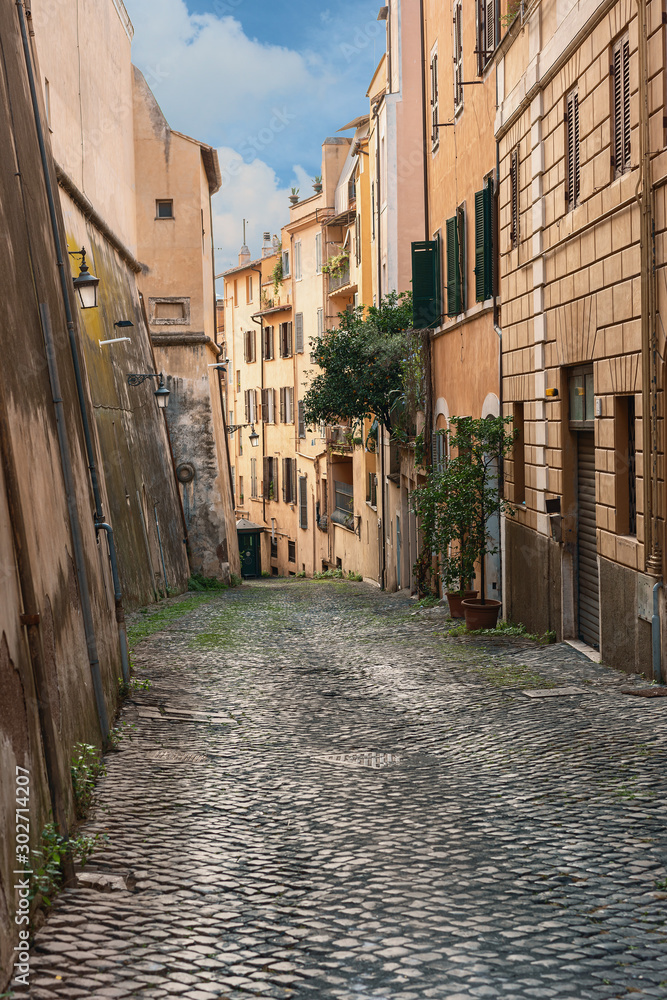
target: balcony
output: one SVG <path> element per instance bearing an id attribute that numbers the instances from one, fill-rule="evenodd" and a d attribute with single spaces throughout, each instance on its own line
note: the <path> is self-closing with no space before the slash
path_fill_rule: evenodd
<path id="1" fill-rule="evenodd" d="M 326 445 L 337 451 L 352 452 L 354 448 L 351 429 L 344 425 L 331 425 L 326 427 Z"/>
<path id="2" fill-rule="evenodd" d="M 328 288 L 329 294 L 333 293 L 344 287 L 351 285 L 350 268 L 349 260 L 348 263 L 334 274 L 329 274 L 329 284 Z"/>

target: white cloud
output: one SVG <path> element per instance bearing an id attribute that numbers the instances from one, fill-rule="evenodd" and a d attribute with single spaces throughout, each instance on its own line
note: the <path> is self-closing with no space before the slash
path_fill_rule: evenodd
<path id="1" fill-rule="evenodd" d="M 282 188 L 274 170 L 264 161 L 256 159 L 251 163 L 246 163 L 238 152 L 228 147 L 218 148 L 223 184 L 221 189 L 212 199 L 213 217 L 216 252 L 216 271 L 220 272 L 238 264 L 238 253 L 243 241 L 242 219 L 248 219 L 246 238 L 253 257 L 259 256 L 263 233 L 267 231 L 280 237 L 281 229 L 289 220 L 289 203 L 290 185 Z M 301 185 L 302 195 L 310 181 L 310 176 L 299 166 L 294 166 L 293 186 Z M 221 292 L 221 282 L 217 288 Z"/>

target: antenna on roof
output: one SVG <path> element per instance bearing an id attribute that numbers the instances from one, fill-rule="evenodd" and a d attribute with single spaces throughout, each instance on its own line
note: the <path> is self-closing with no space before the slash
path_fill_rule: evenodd
<path id="1" fill-rule="evenodd" d="M 247 221 L 244 217 L 243 222 L 243 244 L 245 247 L 246 243 L 246 226 L 248 219 Z"/>

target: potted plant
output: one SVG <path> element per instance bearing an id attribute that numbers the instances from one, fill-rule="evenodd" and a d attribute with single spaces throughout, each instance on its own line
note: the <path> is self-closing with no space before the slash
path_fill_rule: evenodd
<path id="1" fill-rule="evenodd" d="M 289 195 L 289 200 L 292 205 L 296 205 L 299 200 L 299 191 L 300 189 L 296 187 L 292 187 L 290 197 Z"/>
<path id="2" fill-rule="evenodd" d="M 322 175 L 316 175 L 313 179 L 313 187 L 317 195 L 322 192 Z"/>
<path id="3" fill-rule="evenodd" d="M 463 598 L 462 605 L 468 629 L 495 628 L 502 602 L 486 598 L 485 557 L 497 551 L 497 545 L 489 532 L 489 520 L 502 512 L 514 514 L 514 507 L 501 496 L 499 489 L 499 464 L 512 448 L 517 433 L 508 428 L 512 418 L 492 417 L 481 419 L 459 417 L 451 419 L 455 429 L 450 434 L 450 443 L 457 453 L 449 465 L 454 467 L 458 481 L 455 500 L 453 504 L 454 514 L 465 527 L 466 543 L 480 568 L 480 598 Z"/>

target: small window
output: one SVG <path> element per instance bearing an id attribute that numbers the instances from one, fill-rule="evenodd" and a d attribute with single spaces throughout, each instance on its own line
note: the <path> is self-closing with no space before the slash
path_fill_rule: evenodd
<path id="1" fill-rule="evenodd" d="M 248 304 L 253 302 L 253 275 L 246 275 L 246 300 Z"/>
<path id="2" fill-rule="evenodd" d="M 241 391 L 241 371 L 237 369 L 236 376 L 236 391 L 239 392 Z M 230 421 L 233 423 L 233 420 Z"/>
<path id="3" fill-rule="evenodd" d="M 453 41 L 454 49 L 454 100 L 455 114 L 463 109 L 463 57 L 462 34 L 462 5 L 461 0 L 455 0 L 454 11 L 454 37 Z"/>
<path id="4" fill-rule="evenodd" d="M 495 46 L 495 13 L 496 5 L 495 0 L 477 0 L 477 69 L 478 75 L 482 75 L 488 60 L 492 57 Z"/>
<path id="5" fill-rule="evenodd" d="M 293 541 L 288 541 L 288 561 L 291 563 L 296 563 L 296 543 Z"/>
<path id="6" fill-rule="evenodd" d="M 263 358 L 266 360 L 270 360 L 274 359 L 274 330 L 273 326 L 268 326 L 263 328 L 262 339 L 262 348 Z"/>
<path id="7" fill-rule="evenodd" d="M 475 293 L 476 301 L 485 301 L 494 295 L 494 208 L 493 179 L 489 178 L 482 190 L 475 193 Z"/>
<path id="8" fill-rule="evenodd" d="M 251 458 L 250 462 L 251 470 L 251 498 L 258 498 L 257 485 L 257 459 Z"/>
<path id="9" fill-rule="evenodd" d="M 280 336 L 280 356 L 283 358 L 287 358 L 292 356 L 292 322 L 286 322 L 281 324 L 279 328 Z"/>
<path id="10" fill-rule="evenodd" d="M 262 393 L 262 421 L 265 423 L 275 423 L 275 389 L 271 388 L 261 389 Z"/>
<path id="11" fill-rule="evenodd" d="M 263 495 L 266 500 L 278 500 L 278 457 L 266 456 L 263 461 Z"/>
<path id="12" fill-rule="evenodd" d="M 431 91 L 431 110 L 432 124 L 431 145 L 432 151 L 437 150 L 439 143 L 439 131 L 438 124 L 439 120 L 438 71 L 438 57 L 436 51 L 432 57 L 430 67 Z"/>
<path id="13" fill-rule="evenodd" d="M 239 477 L 239 502 L 242 503 L 244 502 L 244 478 L 241 474 Z"/>
<path id="14" fill-rule="evenodd" d="M 615 176 L 619 176 L 631 168 L 631 130 L 630 107 L 630 60 L 629 37 L 626 33 L 614 44 L 612 52 L 612 89 L 613 166 Z"/>
<path id="15" fill-rule="evenodd" d="M 294 423 L 294 388 L 290 386 L 280 388 L 279 392 L 280 414 L 280 423 Z"/>
<path id="16" fill-rule="evenodd" d="M 447 312 L 449 316 L 455 316 L 465 311 L 466 307 L 466 285 L 465 280 L 466 274 L 465 251 L 465 205 L 460 205 L 457 210 L 456 215 L 446 221 L 447 259 Z"/>
<path id="17" fill-rule="evenodd" d="M 173 204 L 173 199 L 156 200 L 156 219 L 174 219 Z"/>
<path id="18" fill-rule="evenodd" d="M 519 155 L 519 147 L 517 146 L 512 151 L 510 155 L 510 190 L 511 212 L 510 242 L 512 247 L 518 246 L 520 237 L 520 196 Z"/>
<path id="19" fill-rule="evenodd" d="M 234 279 L 233 288 L 233 299 L 234 307 L 237 308 L 239 304 L 238 291 L 238 279 Z"/>
<path id="20" fill-rule="evenodd" d="M 283 277 L 287 277 L 290 276 L 290 255 L 289 251 L 282 251 L 282 261 Z"/>
<path id="21" fill-rule="evenodd" d="M 294 321 L 295 325 L 295 353 L 299 354 L 304 352 L 304 338 L 303 317 L 303 313 L 296 313 Z"/>
<path id="22" fill-rule="evenodd" d="M 322 237 L 321 233 L 315 235 L 315 246 L 316 268 L 316 274 L 320 274 L 322 266 Z"/>
<path id="23" fill-rule="evenodd" d="M 296 504 L 297 500 L 296 491 L 297 484 L 296 473 L 296 459 L 286 458 L 283 461 L 283 499 L 286 504 Z"/>
<path id="24" fill-rule="evenodd" d="M 301 280 L 302 276 L 301 261 L 301 241 L 296 241 L 294 245 L 294 280 Z"/>
<path id="25" fill-rule="evenodd" d="M 270 555 L 271 559 L 278 559 L 278 542 L 277 538 L 272 538 L 270 545 Z"/>
<path id="26" fill-rule="evenodd" d="M 637 532 L 636 450 L 635 396 L 616 397 L 614 420 L 615 498 L 616 533 L 635 536 Z"/>
<path id="27" fill-rule="evenodd" d="M 367 493 L 366 500 L 373 508 L 377 508 L 377 474 L 368 471 L 367 478 Z"/>
<path id="28" fill-rule="evenodd" d="M 512 454 L 513 464 L 513 503 L 522 505 L 525 501 L 525 444 L 524 421 L 524 403 L 515 403 L 513 407 L 513 428 L 517 433 L 513 446 Z"/>
<path id="29" fill-rule="evenodd" d="M 332 517 L 333 521 L 346 527 L 352 529 L 354 522 L 354 506 L 353 485 L 339 481 L 334 481 L 334 511 Z"/>
<path id="30" fill-rule="evenodd" d="M 299 492 L 298 496 L 299 506 L 299 527 L 306 530 L 308 526 L 308 503 L 307 480 L 306 476 L 299 477 L 298 486 Z"/>
<path id="31" fill-rule="evenodd" d="M 257 405 L 256 392 L 253 388 L 245 391 L 244 397 L 245 413 L 245 422 L 253 424 L 257 419 Z"/>
<path id="32" fill-rule="evenodd" d="M 247 330 L 244 335 L 244 359 L 246 363 L 251 363 L 256 361 L 256 330 Z"/>
<path id="33" fill-rule="evenodd" d="M 592 430 L 594 425 L 594 383 L 592 367 L 571 369 L 568 379 L 569 411 L 569 424 L 576 430 Z"/>
<path id="34" fill-rule="evenodd" d="M 567 164 L 566 168 L 567 184 L 566 197 L 568 210 L 571 210 L 579 204 L 580 179 L 580 153 L 578 94 L 574 89 L 568 95 L 566 99 L 565 125 L 566 131 L 566 158 Z"/>
<path id="35" fill-rule="evenodd" d="M 298 400 L 298 436 L 305 439 L 306 435 L 305 418 L 305 405 L 303 400 Z"/>
<path id="36" fill-rule="evenodd" d="M 322 336 L 324 332 L 324 312 L 323 308 L 318 308 L 317 313 L 317 334 L 318 338 Z"/>

